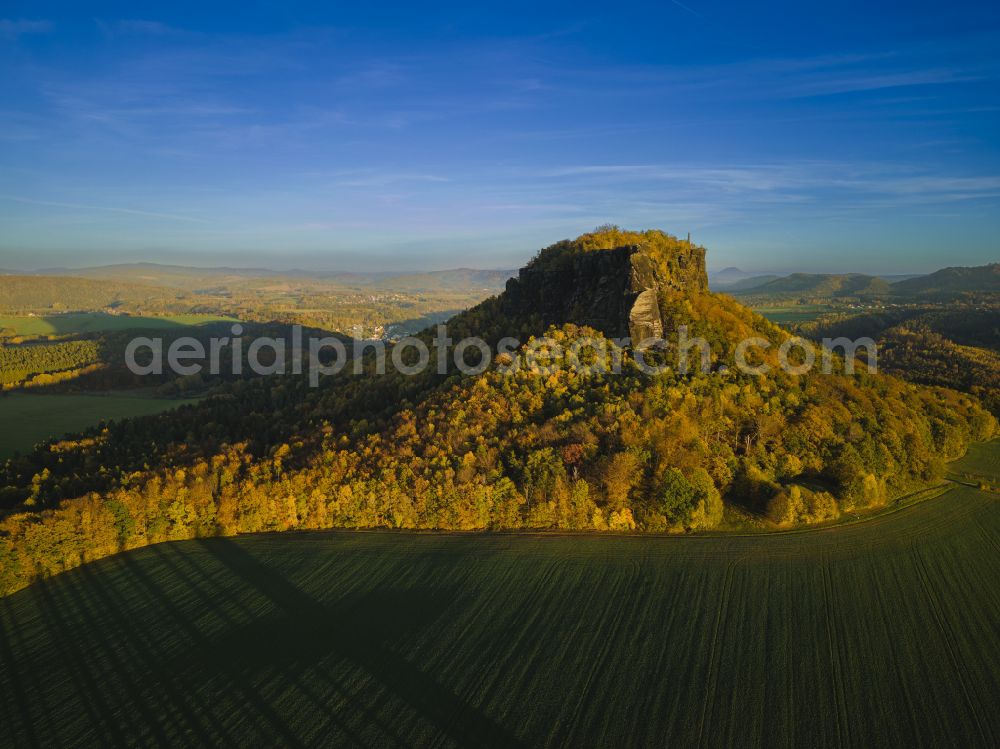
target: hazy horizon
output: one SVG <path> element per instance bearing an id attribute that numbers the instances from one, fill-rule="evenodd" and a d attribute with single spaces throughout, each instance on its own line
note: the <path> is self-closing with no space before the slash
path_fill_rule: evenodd
<path id="1" fill-rule="evenodd" d="M 68 273 L 120 266 L 141 265 L 211 270 L 260 271 L 278 274 L 315 273 L 326 275 L 344 274 L 373 275 L 384 274 L 431 273 L 464 270 L 487 271 L 516 271 L 527 263 L 533 255 L 534 250 L 515 264 L 507 266 L 486 266 L 475 264 L 436 265 L 411 267 L 403 265 L 391 268 L 338 266 L 317 264 L 300 266 L 284 264 L 262 255 L 259 263 L 238 261 L 234 258 L 218 257 L 219 263 L 191 257 L 190 262 L 178 257 L 163 260 L 131 259 L 89 263 L 85 265 L 21 265 L 8 263 L 0 267 L 0 274 L 10 271 L 16 274 L 44 274 L 48 272 Z M 707 265 L 709 276 L 727 270 L 737 270 L 752 276 L 777 275 L 788 275 L 796 273 L 835 274 L 861 273 L 876 276 L 917 275 L 928 274 L 946 267 L 955 267 L 955 264 L 939 265 L 919 270 L 904 267 L 882 270 L 857 271 L 850 268 L 822 267 L 808 270 L 795 266 L 780 268 L 757 268 L 748 266 L 720 265 L 711 263 L 709 249 Z M 984 265 L 1000 261 L 987 261 Z M 314 261 L 322 258 L 313 256 Z"/>

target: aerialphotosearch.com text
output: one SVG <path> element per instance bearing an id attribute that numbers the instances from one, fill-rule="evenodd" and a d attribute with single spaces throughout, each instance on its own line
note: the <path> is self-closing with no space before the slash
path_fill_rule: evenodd
<path id="1" fill-rule="evenodd" d="M 389 367 L 403 375 L 416 375 L 432 367 L 441 375 L 457 370 L 466 375 L 478 375 L 493 366 L 503 375 L 525 370 L 546 375 L 567 367 L 579 373 L 620 374 L 626 351 L 640 371 L 651 376 L 673 370 L 680 373 L 725 373 L 733 367 L 744 374 L 762 376 L 778 368 L 791 375 L 805 375 L 818 365 L 822 373 L 853 373 L 859 352 L 865 351 L 861 360 L 871 373 L 877 371 L 877 349 L 873 339 L 824 338 L 819 344 L 793 336 L 778 342 L 754 336 L 735 343 L 729 362 L 716 359 L 707 340 L 689 334 L 688 326 L 681 325 L 671 337 L 645 339 L 636 343 L 627 338 L 607 338 L 600 335 L 580 335 L 568 339 L 543 336 L 523 342 L 511 337 L 501 338 L 493 347 L 480 337 L 449 338 L 446 324 L 438 325 L 435 336 L 408 336 L 392 342 L 362 338 L 357 330 L 354 339 L 334 336 L 304 336 L 301 325 L 291 326 L 289 337 L 245 336 L 242 324 L 233 324 L 229 336 L 216 336 L 203 340 L 189 335 L 165 341 L 162 337 L 133 337 L 124 351 L 126 367 L 136 375 L 162 375 L 166 370 L 182 377 L 201 373 L 243 375 L 246 369 L 257 375 L 307 375 L 312 388 L 318 386 L 322 378 L 343 372 L 384 374 Z"/>

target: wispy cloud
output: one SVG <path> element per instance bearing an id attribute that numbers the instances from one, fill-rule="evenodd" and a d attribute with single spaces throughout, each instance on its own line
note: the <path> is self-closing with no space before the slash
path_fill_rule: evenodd
<path id="1" fill-rule="evenodd" d="M 45 20 L 7 19 L 0 19 L 0 38 L 4 38 L 15 39 L 21 35 L 30 34 L 46 33 L 51 31 L 53 27 L 50 21 Z"/>
<path id="2" fill-rule="evenodd" d="M 125 207 L 92 205 L 75 203 L 34 199 L 16 195 L 0 194 L 0 199 L 31 205 L 78 210 L 108 212 L 185 222 L 191 222 L 208 224 L 213 223 L 206 219 L 191 216 L 135 209 Z"/>
<path id="3" fill-rule="evenodd" d="M 947 202 L 959 200 L 978 200 L 995 197 L 1000 190 L 1000 174 L 973 175 L 929 173 L 907 165 L 878 162 L 839 162 L 805 161 L 797 164 L 701 165 L 637 164 L 567 166 L 533 172 L 533 179 L 563 181 L 573 179 L 586 183 L 630 185 L 638 189 L 651 184 L 666 195 L 714 194 L 721 203 L 731 197 L 822 202 L 831 200 L 836 193 L 840 203 L 856 195 L 868 201 L 874 194 L 900 201 Z"/>
<path id="4" fill-rule="evenodd" d="M 408 76 L 409 66 L 401 61 L 397 60 L 371 60 L 336 77 L 335 82 L 338 87 L 359 88 L 366 90 L 402 84 L 406 81 Z"/>
<path id="5" fill-rule="evenodd" d="M 108 21 L 97 18 L 96 22 L 99 28 L 106 34 L 115 34 L 148 35 L 161 36 L 182 33 L 181 30 L 158 21 L 138 19 L 127 19 Z"/>
<path id="6" fill-rule="evenodd" d="M 705 16 L 701 13 L 684 3 L 679 0 L 671 0 L 672 3 L 686 12 L 700 19 L 705 20 Z"/>
<path id="7" fill-rule="evenodd" d="M 833 73 L 815 78 L 792 82 L 776 91 L 780 95 L 790 97 L 824 96 L 909 87 L 964 83 L 986 79 L 990 77 L 987 72 L 962 68 L 930 68 L 879 74 L 873 74 L 861 72 L 844 74 Z"/>
<path id="8" fill-rule="evenodd" d="M 619 97 L 667 91 L 690 102 L 720 98 L 730 102 L 756 100 L 792 99 L 930 86 L 945 86 L 1000 78 L 1000 65 L 965 62 L 946 66 L 928 62 L 919 54 L 896 50 L 891 52 L 850 53 L 839 55 L 822 55 L 792 58 L 770 58 L 739 60 L 722 64 L 651 66 L 647 65 L 623 66 L 574 73 L 563 77 L 567 86 L 574 88 L 587 79 Z"/>
<path id="9" fill-rule="evenodd" d="M 372 170 L 363 170 L 352 173 L 357 176 L 346 176 L 335 180 L 334 184 L 343 187 L 383 187 L 403 183 L 445 183 L 450 182 L 452 178 L 434 174 L 399 172 Z"/>

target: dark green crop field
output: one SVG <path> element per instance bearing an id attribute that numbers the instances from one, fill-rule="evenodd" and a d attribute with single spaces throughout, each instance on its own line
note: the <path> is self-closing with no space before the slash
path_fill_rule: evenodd
<path id="1" fill-rule="evenodd" d="M 940 497 L 859 524 L 777 535 L 664 538 L 571 536 L 505 536 L 324 532 L 189 541 L 144 548 L 77 569 L 0 600 L 0 744 L 20 746 L 100 745 L 629 746 L 997 746 L 1000 733 L 1000 497 L 960 486 Z"/>

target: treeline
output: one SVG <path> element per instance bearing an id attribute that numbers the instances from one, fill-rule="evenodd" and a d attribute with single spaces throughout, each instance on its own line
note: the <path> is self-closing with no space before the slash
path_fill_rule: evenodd
<path id="1" fill-rule="evenodd" d="M 100 362 L 100 346 L 96 340 L 72 340 L 53 343 L 39 343 L 15 345 L 0 345 L 0 385 L 15 386 L 30 380 L 36 375 L 59 373 L 72 370 L 81 370 L 84 366 Z"/>

